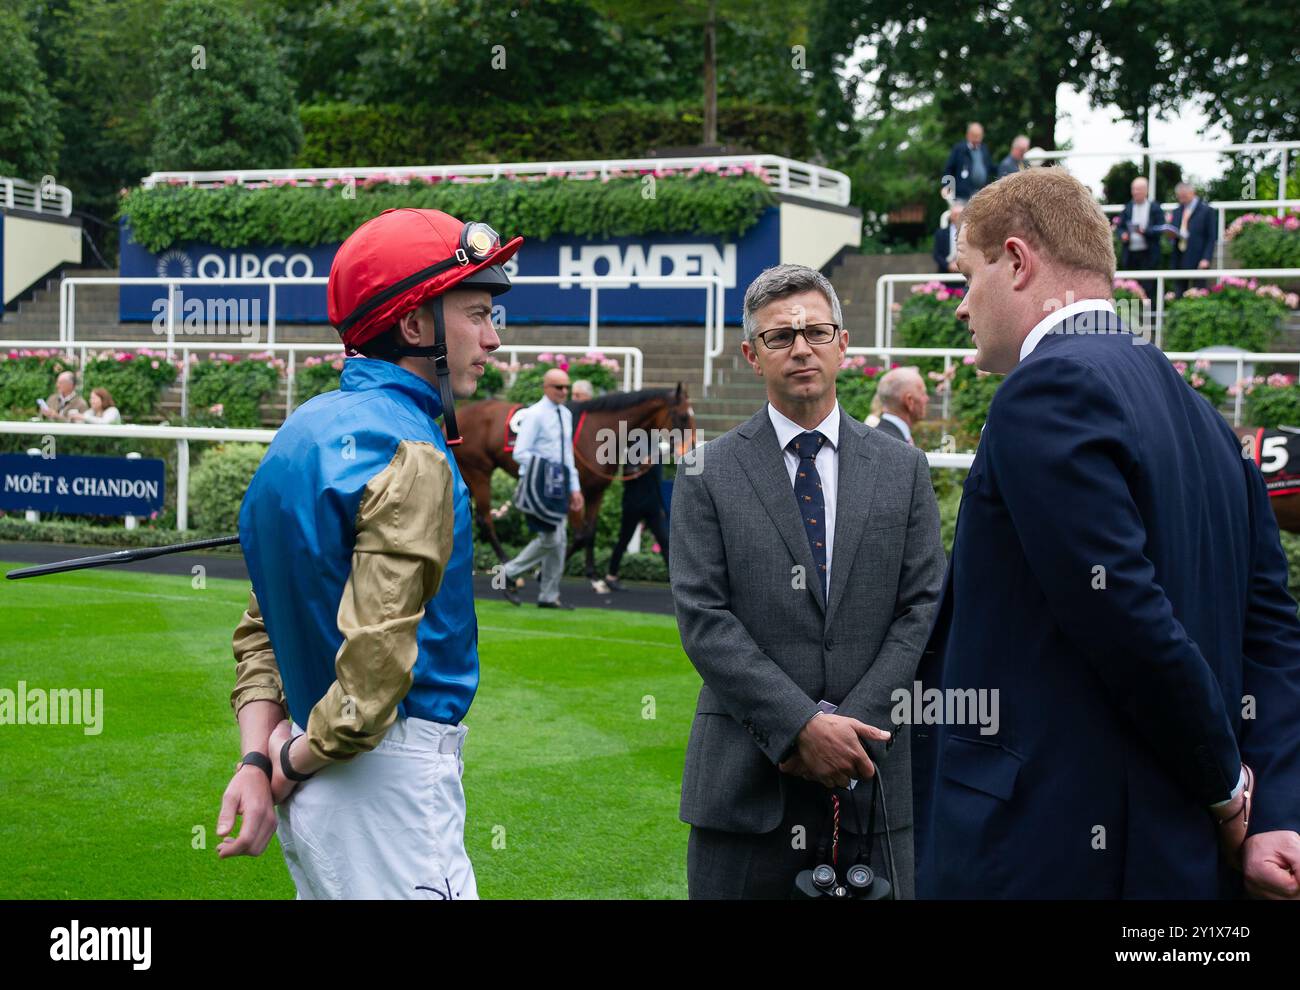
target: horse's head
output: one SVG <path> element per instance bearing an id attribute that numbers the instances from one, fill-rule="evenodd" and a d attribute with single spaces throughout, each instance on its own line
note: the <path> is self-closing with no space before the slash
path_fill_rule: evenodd
<path id="1" fill-rule="evenodd" d="M 696 446 L 697 436 L 693 410 L 685 386 L 679 382 L 674 393 L 668 399 L 666 410 L 670 434 L 673 438 L 674 448 L 674 460 L 679 459 Z"/>

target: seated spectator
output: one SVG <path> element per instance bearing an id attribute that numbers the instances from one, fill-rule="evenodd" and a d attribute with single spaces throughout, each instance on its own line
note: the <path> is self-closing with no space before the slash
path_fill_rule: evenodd
<path id="1" fill-rule="evenodd" d="M 1029 138 L 1025 135 L 1019 135 L 1013 141 L 1009 153 L 999 164 L 997 171 L 997 178 L 1001 178 L 1007 175 L 1026 169 L 1028 165 L 1024 160 L 1024 156 L 1030 145 Z"/>
<path id="2" fill-rule="evenodd" d="M 995 178 L 994 166 L 989 151 L 983 142 L 984 132 L 981 124 L 973 122 L 968 125 L 965 140 L 955 144 L 945 165 L 942 179 L 944 196 L 948 197 L 951 189 L 951 198 L 964 202 Z"/>
<path id="3" fill-rule="evenodd" d="M 88 409 L 86 402 L 76 391 L 75 377 L 71 371 L 64 371 L 56 378 L 56 391 L 46 399 L 38 400 L 40 415 L 45 418 L 64 422 L 69 421 L 69 414 L 74 412 L 83 413 Z"/>
<path id="4" fill-rule="evenodd" d="M 98 387 L 92 390 L 89 410 L 84 412 L 71 412 L 68 417 L 70 421 L 94 424 L 121 424 L 122 420 L 120 413 L 110 393 L 104 388 Z"/>
<path id="5" fill-rule="evenodd" d="M 874 428 L 909 445 L 915 445 L 912 436 L 912 427 L 925 418 L 929 397 L 925 382 L 918 368 L 914 366 L 893 368 L 882 376 L 876 394 L 881 403 L 882 411 L 879 424 Z"/>
<path id="6" fill-rule="evenodd" d="M 949 222 L 946 227 L 942 225 L 935 231 L 933 253 L 937 273 L 942 274 L 957 273 L 956 263 L 957 239 L 963 207 L 960 203 L 954 203 L 949 210 L 948 217 Z"/>

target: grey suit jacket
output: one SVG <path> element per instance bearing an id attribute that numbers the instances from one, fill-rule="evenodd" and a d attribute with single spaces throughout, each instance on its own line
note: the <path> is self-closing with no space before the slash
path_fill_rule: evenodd
<path id="1" fill-rule="evenodd" d="M 886 757 L 881 743 L 867 747 L 882 774 L 891 830 L 912 824 L 910 731 L 896 731 L 890 719 L 894 689 L 910 688 L 935 612 L 945 568 L 937 507 L 924 452 L 876 432 L 840 409 L 836 519 L 828 602 L 823 593 L 776 436 L 765 405 L 746 423 L 705 445 L 677 469 L 671 506 L 671 584 L 683 647 L 704 680 L 687 746 L 680 810 L 681 819 L 696 826 L 750 834 L 770 832 L 783 820 L 787 776 L 776 767 L 793 749 L 798 734 L 823 698 L 839 706 L 839 713 L 894 732 L 894 744 Z"/>

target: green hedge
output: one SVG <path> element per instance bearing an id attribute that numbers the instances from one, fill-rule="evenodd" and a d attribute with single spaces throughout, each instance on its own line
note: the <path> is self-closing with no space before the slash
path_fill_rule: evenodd
<path id="1" fill-rule="evenodd" d="M 308 168 L 640 158 L 654 149 L 697 145 L 702 124 L 699 104 L 664 104 L 628 103 L 542 107 L 496 101 L 460 106 L 440 101 L 413 101 L 409 104 L 370 106 L 342 103 L 307 105 L 300 108 L 304 137 L 297 167 Z M 809 121 L 807 111 L 785 106 L 763 105 L 723 100 L 718 104 L 719 141 L 730 146 L 799 158 L 807 154 Z"/>
<path id="2" fill-rule="evenodd" d="M 695 175 L 666 175 L 656 180 L 653 189 L 639 177 L 614 178 L 607 181 L 552 178 L 476 183 L 412 181 L 408 186 L 381 182 L 367 187 L 359 183 L 352 198 L 336 185 L 284 185 L 255 189 L 233 185 L 213 190 L 171 185 L 130 191 L 123 201 L 119 215 L 128 219 L 133 240 L 152 252 L 160 252 L 181 241 L 195 241 L 231 249 L 257 244 L 289 244 L 307 247 L 341 242 L 359 226 L 390 207 L 436 208 L 455 216 L 485 221 L 507 237 L 519 234 L 544 240 L 559 235 L 602 237 L 676 233 L 736 237 L 750 229 L 777 199 L 762 178 L 749 174 L 722 176 L 703 171 Z"/>
<path id="3" fill-rule="evenodd" d="M 1294 377 L 1278 375 L 1268 379 L 1259 377 L 1244 385 L 1245 390 L 1244 409 L 1246 422 L 1255 427 L 1274 428 L 1283 425 L 1300 427 L 1300 385 L 1296 384 Z"/>
<path id="4" fill-rule="evenodd" d="M 847 361 L 837 374 L 836 383 L 836 396 L 839 403 L 851 417 L 861 422 L 865 420 L 868 414 L 879 383 L 879 378 L 884 368 L 867 364 L 865 357 L 859 356 Z"/>
<path id="5" fill-rule="evenodd" d="M 1286 294 L 1275 286 L 1258 286 L 1255 281 L 1230 278 L 1209 288 L 1190 288 L 1179 298 L 1166 302 L 1162 343 L 1163 350 L 1177 352 L 1194 351 L 1212 345 L 1232 345 L 1251 351 L 1267 351 L 1281 321 L 1287 314 Z"/>
<path id="6" fill-rule="evenodd" d="M 530 404 L 539 401 L 543 394 L 542 380 L 546 372 L 557 367 L 564 369 L 569 375 L 572 382 L 581 379 L 589 381 L 597 395 L 618 389 L 621 384 L 621 377 L 606 362 L 610 360 L 590 353 L 571 362 L 561 353 L 543 353 L 537 355 L 538 362 L 518 368 L 515 380 L 506 393 L 506 400 Z"/>
<path id="7" fill-rule="evenodd" d="M 1249 268 L 1300 268 L 1300 217 L 1293 215 L 1283 217 L 1250 214 L 1233 221 L 1225 236 L 1231 244 L 1233 253 L 1242 267 Z"/>
<path id="8" fill-rule="evenodd" d="M 92 389 L 100 386 L 108 390 L 125 423 L 154 417 L 163 391 L 175 381 L 178 373 L 176 365 L 167 359 L 165 352 L 141 349 L 137 351 L 106 352 L 88 359 L 82 370 L 83 378 L 82 393 L 88 403 Z"/>
<path id="9" fill-rule="evenodd" d="M 244 359 L 234 359 L 232 355 L 213 355 L 211 359 L 191 365 L 189 388 L 189 404 L 203 424 L 241 428 L 258 428 L 262 426 L 260 404 L 279 384 L 283 360 L 252 355 Z"/>
<path id="10" fill-rule="evenodd" d="M 66 362 L 61 352 L 43 349 L 35 350 L 0 350 L 0 416 L 10 419 L 25 419 L 38 415 L 37 398 L 46 398 L 54 392 L 57 375 L 62 371 L 74 367 Z"/>
<path id="11" fill-rule="evenodd" d="M 899 309 L 894 331 L 902 347 L 967 348 L 972 345 L 966 324 L 956 318 L 955 312 L 965 291 L 962 287 L 934 281 L 914 287 Z M 924 372 L 943 369 L 943 358 L 916 358 L 913 363 Z"/>
<path id="12" fill-rule="evenodd" d="M 189 487 L 190 502 L 194 525 L 202 529 L 228 533 L 236 531 L 240 505 L 250 482 L 266 451 L 266 445 L 253 443 L 225 443 L 219 445 L 205 455 L 191 473 Z"/>

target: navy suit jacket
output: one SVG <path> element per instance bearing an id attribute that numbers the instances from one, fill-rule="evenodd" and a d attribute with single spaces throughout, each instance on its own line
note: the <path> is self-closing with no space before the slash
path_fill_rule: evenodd
<path id="1" fill-rule="evenodd" d="M 1160 350 L 1124 332 L 1047 335 L 998 388 L 965 487 L 940 608 L 918 675 L 926 688 L 998 691 L 998 731 L 985 735 L 978 724 L 913 725 L 919 898 L 1028 898 L 1213 897 L 1240 891 L 1221 863 L 1209 805 L 1229 797 L 1244 759 L 1258 774 L 1250 832 L 1300 829 L 1300 620 L 1287 588 L 1287 564 L 1262 478 L 1219 413 L 1183 381 Z M 1243 719 L 1244 697 L 1253 698 L 1254 717 Z"/>
<path id="2" fill-rule="evenodd" d="M 951 224 L 947 227 L 941 227 L 935 230 L 932 255 L 936 265 L 937 274 L 949 274 L 948 263 L 949 237 L 950 232 L 953 228 Z"/>
<path id="3" fill-rule="evenodd" d="M 1196 269 L 1200 261 L 1205 260 L 1213 264 L 1215 246 L 1217 242 L 1217 213 L 1202 200 L 1198 200 L 1195 211 L 1191 215 L 1188 228 L 1187 249 L 1180 252 L 1175 236 L 1172 268 L 1177 269 Z M 1180 229 L 1185 208 L 1180 204 L 1172 212 L 1169 222 L 1175 229 Z"/>
<path id="4" fill-rule="evenodd" d="M 1143 252 L 1134 251 L 1128 242 L 1123 243 L 1121 262 L 1121 268 L 1155 269 L 1160 267 L 1161 255 L 1161 241 L 1166 236 L 1162 233 L 1151 233 L 1155 228 L 1166 223 L 1165 215 L 1159 204 L 1149 200 L 1150 207 L 1145 236 L 1147 247 Z M 1134 203 L 1130 199 L 1119 216 L 1117 228 L 1119 233 L 1129 232 L 1131 237 L 1130 225 L 1132 221 Z"/>
<path id="5" fill-rule="evenodd" d="M 982 143 L 978 149 L 986 167 L 986 179 L 982 186 L 974 186 L 969 175 L 973 156 L 967 143 L 964 139 L 953 146 L 944 168 L 943 176 L 952 176 L 955 181 L 954 192 L 956 198 L 964 201 L 968 199 L 982 187 L 994 181 L 998 176 L 986 143 Z"/>

